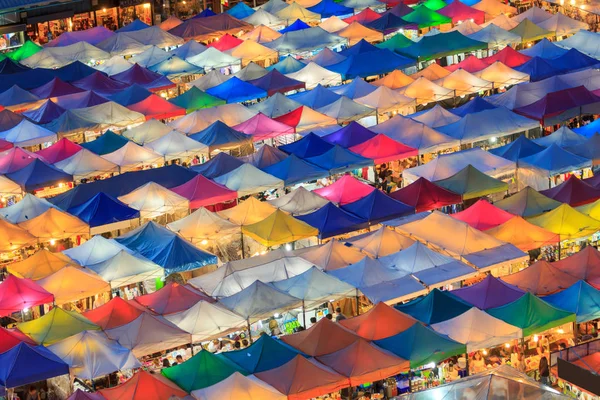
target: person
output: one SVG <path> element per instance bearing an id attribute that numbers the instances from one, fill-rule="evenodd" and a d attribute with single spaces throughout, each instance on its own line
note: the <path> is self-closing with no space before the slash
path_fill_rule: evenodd
<path id="1" fill-rule="evenodd" d="M 474 355 L 472 365 L 472 371 L 473 373 L 477 373 L 481 372 L 485 370 L 485 362 L 481 353 L 477 351 Z"/>
<path id="2" fill-rule="evenodd" d="M 317 321 L 316 316 L 315 318 L 314 316 L 310 318 L 310 320 L 309 324 L 307 328 L 311 327 L 312 326 L 317 323 Z"/>
<path id="3" fill-rule="evenodd" d="M 180 364 L 184 362 L 184 360 L 182 356 L 183 355 L 177 355 L 176 358 L 177 363 Z"/>
<path id="4" fill-rule="evenodd" d="M 337 307 L 335 311 L 336 311 L 336 322 L 347 319 L 346 318 L 346 317 L 342 312 L 340 307 Z"/>
<path id="5" fill-rule="evenodd" d="M 545 385 L 550 385 L 549 377 L 550 373 L 548 359 L 544 355 L 540 360 L 539 366 L 540 382 Z"/>
<path id="6" fill-rule="evenodd" d="M 166 358 L 165 357 L 162 361 L 162 366 L 163 368 L 167 368 L 171 366 L 171 365 L 168 359 Z"/>
<path id="7" fill-rule="evenodd" d="M 329 313 L 327 315 L 326 313 L 326 318 L 330 320 L 332 320 L 332 315 L 333 314 Z"/>
<path id="8" fill-rule="evenodd" d="M 38 392 L 37 391 L 36 387 L 32 386 L 30 386 L 28 392 L 28 396 L 27 394 L 26 400 L 40 400 L 40 397 Z"/>

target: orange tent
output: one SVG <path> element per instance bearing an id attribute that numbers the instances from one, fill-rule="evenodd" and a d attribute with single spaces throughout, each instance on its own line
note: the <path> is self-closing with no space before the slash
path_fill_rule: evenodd
<path id="1" fill-rule="evenodd" d="M 516 273 L 501 277 L 503 281 L 524 290 L 539 296 L 552 294 L 565 289 L 576 283 L 579 279 L 564 272 L 555 267 L 550 263 L 546 261 L 539 261 Z"/>
<path id="2" fill-rule="evenodd" d="M 357 386 L 367 382 L 379 381 L 406 371 L 410 370 L 410 363 L 406 360 L 386 352 L 362 339 L 360 339 L 349 346 L 334 353 L 317 358 L 317 360 L 328 366 L 340 374 L 349 378 L 351 386 Z"/>
<path id="3" fill-rule="evenodd" d="M 556 245 L 560 240 L 560 235 L 551 232 L 530 223 L 519 216 L 515 216 L 504 223 L 486 231 L 487 234 L 500 240 L 514 245 L 521 250 L 527 251 L 550 245 Z"/>
<path id="4" fill-rule="evenodd" d="M 266 371 L 254 374 L 256 377 L 269 384 L 280 392 L 287 395 L 289 400 L 303 400 L 316 397 L 341 390 L 341 389 L 349 386 L 349 380 L 342 376 L 325 368 L 325 367 L 315 361 L 307 359 L 300 355 L 297 356 L 282 366 Z"/>
<path id="5" fill-rule="evenodd" d="M 174 396 L 181 398 L 186 397 L 187 393 L 171 382 L 167 379 L 158 374 L 151 374 L 143 370 L 141 370 L 124 383 L 114 387 L 98 391 L 106 400 L 136 400 L 159 399 L 168 399 Z"/>
<path id="6" fill-rule="evenodd" d="M 281 340 L 306 354 L 314 357 L 332 353 L 342 349 L 348 346 L 360 338 L 348 330 L 326 318 L 322 318 L 319 322 L 314 325 L 307 330 L 290 335 L 283 336 Z"/>
<path id="7" fill-rule="evenodd" d="M 413 317 L 407 315 L 384 303 L 381 302 L 376 304 L 373 308 L 366 313 L 355 317 L 339 321 L 341 325 L 354 332 L 359 336 L 370 341 L 382 339 L 390 337 L 402 332 L 409 328 L 417 322 Z"/>
<path id="8" fill-rule="evenodd" d="M 133 301 L 127 301 L 118 296 L 111 299 L 108 303 L 82 314 L 95 324 L 99 326 L 104 330 L 122 326 L 132 321 L 141 315 L 146 310 L 140 305 Z"/>
<path id="9" fill-rule="evenodd" d="M 600 290 L 600 252 L 591 246 L 588 246 L 579 252 L 552 264 L 561 271 L 577 278 L 577 279 L 584 280 L 591 285 Z"/>

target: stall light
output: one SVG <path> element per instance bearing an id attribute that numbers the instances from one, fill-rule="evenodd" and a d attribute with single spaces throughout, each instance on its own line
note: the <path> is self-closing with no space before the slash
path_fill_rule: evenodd
<path id="1" fill-rule="evenodd" d="M 55 239 L 51 239 L 49 242 L 51 246 L 54 246 L 56 244 L 56 240 Z"/>
<path id="2" fill-rule="evenodd" d="M 27 307 L 23 309 L 23 312 L 26 313 L 29 311 L 29 307 L 28 309 Z"/>
<path id="3" fill-rule="evenodd" d="M 6 198 L 2 197 L 0 200 L 2 203 L 6 203 Z"/>
<path id="4" fill-rule="evenodd" d="M 505 349 L 506 347 L 507 349 L 511 347 L 509 343 L 506 343 L 505 345 Z"/>
<path id="5" fill-rule="evenodd" d="M 150 4 L 149 3 L 145 3 L 144 5 L 143 3 L 143 8 L 150 8 Z"/>
<path id="6" fill-rule="evenodd" d="M 533 339 L 535 340 L 533 341 L 537 343 L 539 340 L 539 338 L 536 334 Z"/>
<path id="7" fill-rule="evenodd" d="M 564 334 L 565 333 L 564 329 L 560 328 L 556 331 L 560 334 Z"/>
<path id="8" fill-rule="evenodd" d="M 60 182 L 62 183 L 59 183 L 58 187 L 60 188 L 64 187 L 64 183 Z"/>
<path id="9" fill-rule="evenodd" d="M 275 317 L 276 319 L 280 317 L 280 314 L 279 313 L 275 313 L 274 315 L 274 319 Z"/>
<path id="10" fill-rule="evenodd" d="M 423 367 L 426 369 L 430 369 L 434 368 L 436 364 L 434 363 L 436 362 L 431 362 L 429 363 L 424 365 Z"/>
<path id="11" fill-rule="evenodd" d="M 490 137 L 490 141 L 491 143 L 495 143 L 497 142 L 497 138 L 496 137 L 492 137 L 491 139 Z"/>
<path id="12" fill-rule="evenodd" d="M 575 0 L 570 0 L 570 4 L 573 5 L 575 5 L 576 1 L 575 3 Z"/>
<path id="13" fill-rule="evenodd" d="M 202 245 L 204 246 L 208 244 L 208 241 L 205 239 L 201 241 L 201 245 Z"/>
<path id="14" fill-rule="evenodd" d="M 474 19 L 470 19 L 470 22 L 474 23 Z"/>
<path id="15" fill-rule="evenodd" d="M 484 349 L 482 352 L 484 356 L 487 356 L 488 354 L 487 350 Z"/>
<path id="16" fill-rule="evenodd" d="M 333 299 L 328 300 L 332 303 L 336 300 L 334 299 Z"/>
<path id="17" fill-rule="evenodd" d="M 166 99 L 167 97 L 167 93 L 163 92 L 162 94 L 161 92 L 161 97 L 162 97 Z"/>
<path id="18" fill-rule="evenodd" d="M 106 8 L 103 8 L 102 11 L 103 12 L 105 13 L 107 10 Z"/>

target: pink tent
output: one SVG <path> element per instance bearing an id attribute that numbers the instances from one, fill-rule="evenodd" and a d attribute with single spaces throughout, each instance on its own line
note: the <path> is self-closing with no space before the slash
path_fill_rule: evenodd
<path id="1" fill-rule="evenodd" d="M 0 316 L 7 316 L 15 312 L 19 312 L 25 309 L 35 306 L 54 302 L 54 295 L 48 292 L 32 280 L 24 278 L 18 278 L 10 274 L 0 285 Z"/>
<path id="2" fill-rule="evenodd" d="M 218 50 L 222 52 L 234 48 L 243 43 L 243 40 L 237 38 L 229 34 L 225 34 L 216 40 L 207 45 L 207 47 L 213 47 Z"/>
<path id="3" fill-rule="evenodd" d="M 135 301 L 161 315 L 169 314 L 186 310 L 190 308 L 201 300 L 210 302 L 214 302 L 214 300 L 195 289 L 189 285 L 183 285 L 173 282 L 153 293 L 141 296 L 135 298 Z"/>
<path id="4" fill-rule="evenodd" d="M 24 342 L 35 346 L 37 343 L 32 339 L 15 328 L 13 329 L 7 329 L 0 326 L 0 353 L 3 353 L 8 350 L 12 348 L 20 343 Z"/>
<path id="5" fill-rule="evenodd" d="M 37 154 L 30 152 L 19 147 L 14 147 L 0 154 L 0 174 L 4 174 L 11 173 L 18 170 L 23 168 L 28 165 L 36 159 L 41 158 Z"/>
<path id="6" fill-rule="evenodd" d="M 283 135 L 295 133 L 295 129 L 283 123 L 270 118 L 262 113 L 258 113 L 257 115 L 242 123 L 233 127 L 233 129 L 252 136 L 254 141 L 258 141 L 277 137 Z"/>
<path id="7" fill-rule="evenodd" d="M 127 108 L 145 115 L 146 120 L 155 119 L 163 119 L 172 118 L 178 116 L 182 116 L 186 114 L 186 110 L 185 109 L 174 104 L 155 94 L 152 94 L 139 102 L 127 106 Z"/>
<path id="8" fill-rule="evenodd" d="M 395 160 L 399 160 L 418 155 L 418 149 L 412 148 L 390 138 L 383 134 L 379 134 L 374 137 L 364 142 L 349 148 L 349 150 L 367 158 L 373 159 L 376 165 Z"/>
<path id="9" fill-rule="evenodd" d="M 190 208 L 195 209 L 231 201 L 237 199 L 238 196 L 236 191 L 231 190 L 226 187 L 206 178 L 199 174 L 189 181 L 179 186 L 173 188 L 170 190 L 184 197 L 190 201 Z"/>
<path id="10" fill-rule="evenodd" d="M 481 199 L 465 210 L 451 215 L 455 219 L 465 222 L 474 228 L 482 231 L 493 228 L 506 222 L 514 217 L 514 215 L 493 205 L 484 199 Z"/>
<path id="11" fill-rule="evenodd" d="M 478 25 L 485 23 L 485 12 L 478 10 L 467 5 L 458 0 L 456 0 L 451 3 L 445 7 L 437 11 L 440 14 L 452 18 L 452 23 L 455 25 L 468 20 L 473 20 L 471 21 Z"/>
<path id="12" fill-rule="evenodd" d="M 362 182 L 350 175 L 344 175 L 344 176 L 331 185 L 318 189 L 314 190 L 315 193 L 329 200 L 330 201 L 339 205 L 344 205 L 363 198 L 375 190 L 375 188 Z"/>
<path id="13" fill-rule="evenodd" d="M 458 69 L 462 69 L 468 72 L 473 73 L 477 72 L 484 69 L 488 67 L 487 63 L 473 55 L 470 55 L 462 61 L 456 64 L 451 65 L 445 68 L 449 71 L 453 72 Z"/>
<path id="14" fill-rule="evenodd" d="M 345 19 L 343 21 L 349 24 L 356 21 L 364 25 L 365 24 L 373 21 L 381 17 L 381 14 L 378 13 L 369 8 L 365 8 L 364 10 L 359 13 Z"/>
<path id="15" fill-rule="evenodd" d="M 504 49 L 493 55 L 482 59 L 487 65 L 490 65 L 497 61 L 501 62 L 507 66 L 513 68 L 521 65 L 528 61 L 532 58 L 515 50 L 510 46 L 506 46 Z"/>
<path id="16" fill-rule="evenodd" d="M 70 157 L 80 151 L 82 148 L 81 146 L 72 142 L 65 138 L 63 138 L 58 141 L 50 146 L 44 149 L 37 151 L 36 154 L 41 157 L 49 163 L 52 164 L 56 163 Z"/>
<path id="17" fill-rule="evenodd" d="M 14 145 L 11 143 L 3 139 L 0 139 L 0 151 L 5 151 L 11 149 Z"/>

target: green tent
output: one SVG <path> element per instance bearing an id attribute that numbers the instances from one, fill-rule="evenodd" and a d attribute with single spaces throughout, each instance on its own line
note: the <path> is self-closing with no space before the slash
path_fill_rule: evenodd
<path id="1" fill-rule="evenodd" d="M 556 308 L 530 293 L 527 293 L 515 301 L 502 306 L 486 310 L 489 314 L 510 324 L 521 328 L 525 337 L 568 323 L 576 321 L 576 314 Z"/>
<path id="2" fill-rule="evenodd" d="M 502 181 L 489 176 L 476 169 L 476 168 L 469 164 L 464 168 L 448 178 L 436 181 L 435 184 L 460 195 L 466 200 L 480 197 L 499 192 L 508 191 L 508 184 Z"/>
<path id="3" fill-rule="evenodd" d="M 383 42 L 376 44 L 375 46 L 381 49 L 387 49 L 391 51 L 398 51 L 398 50 L 409 46 L 415 43 L 404 35 L 399 33 L 393 36 L 387 40 Z"/>
<path id="4" fill-rule="evenodd" d="M 401 18 L 406 21 L 412 23 L 417 24 L 420 29 L 424 28 L 442 25 L 443 24 L 447 24 L 452 22 L 451 18 L 447 17 L 436 12 L 428 8 L 424 5 L 420 5 L 416 7 L 415 6 L 414 11 Z"/>
<path id="5" fill-rule="evenodd" d="M 205 350 L 201 350 L 198 354 L 181 364 L 171 367 L 162 370 L 162 374 L 188 393 L 194 390 L 205 388 L 213 385 L 227 378 L 235 372 L 239 372 L 244 375 L 248 375 L 248 373 L 228 359 L 222 356 L 216 355 Z"/>
<path id="6" fill-rule="evenodd" d="M 39 52 L 42 48 L 36 44 L 28 40 L 22 46 L 15 50 L 6 53 L 5 55 L 14 61 L 18 62 L 31 56 Z"/>
<path id="7" fill-rule="evenodd" d="M 437 11 L 447 6 L 446 2 L 442 0 L 427 0 L 422 4 L 430 10 Z"/>
<path id="8" fill-rule="evenodd" d="M 189 113 L 199 109 L 214 107 L 220 105 L 226 104 L 227 103 L 223 100 L 204 92 L 195 86 L 192 86 L 189 90 L 178 96 L 169 100 L 173 104 L 186 109 L 187 113 Z"/>
<path id="9" fill-rule="evenodd" d="M 421 40 L 406 47 L 398 49 L 398 53 L 421 61 L 440 58 L 445 56 L 468 52 L 487 48 L 487 44 L 470 38 L 462 34 L 458 31 L 447 32 L 431 36 L 422 36 Z"/>
<path id="10" fill-rule="evenodd" d="M 555 33 L 544 29 L 535 24 L 528 19 L 525 19 L 515 27 L 508 32 L 518 35 L 521 39 L 522 43 L 532 42 L 546 38 L 554 37 Z"/>
<path id="11" fill-rule="evenodd" d="M 79 333 L 85 330 L 100 330 L 100 327 L 96 325 L 79 313 L 65 310 L 59 307 L 55 307 L 43 316 L 34 320 L 20 323 L 16 326 L 20 331 L 30 337 L 37 343 L 46 346 L 57 342 L 68 337 Z"/>
<path id="12" fill-rule="evenodd" d="M 563 204 L 540 193 L 531 187 L 527 186 L 519 192 L 497 202 L 494 205 L 499 208 L 524 218 L 535 216 L 554 209 Z"/>

